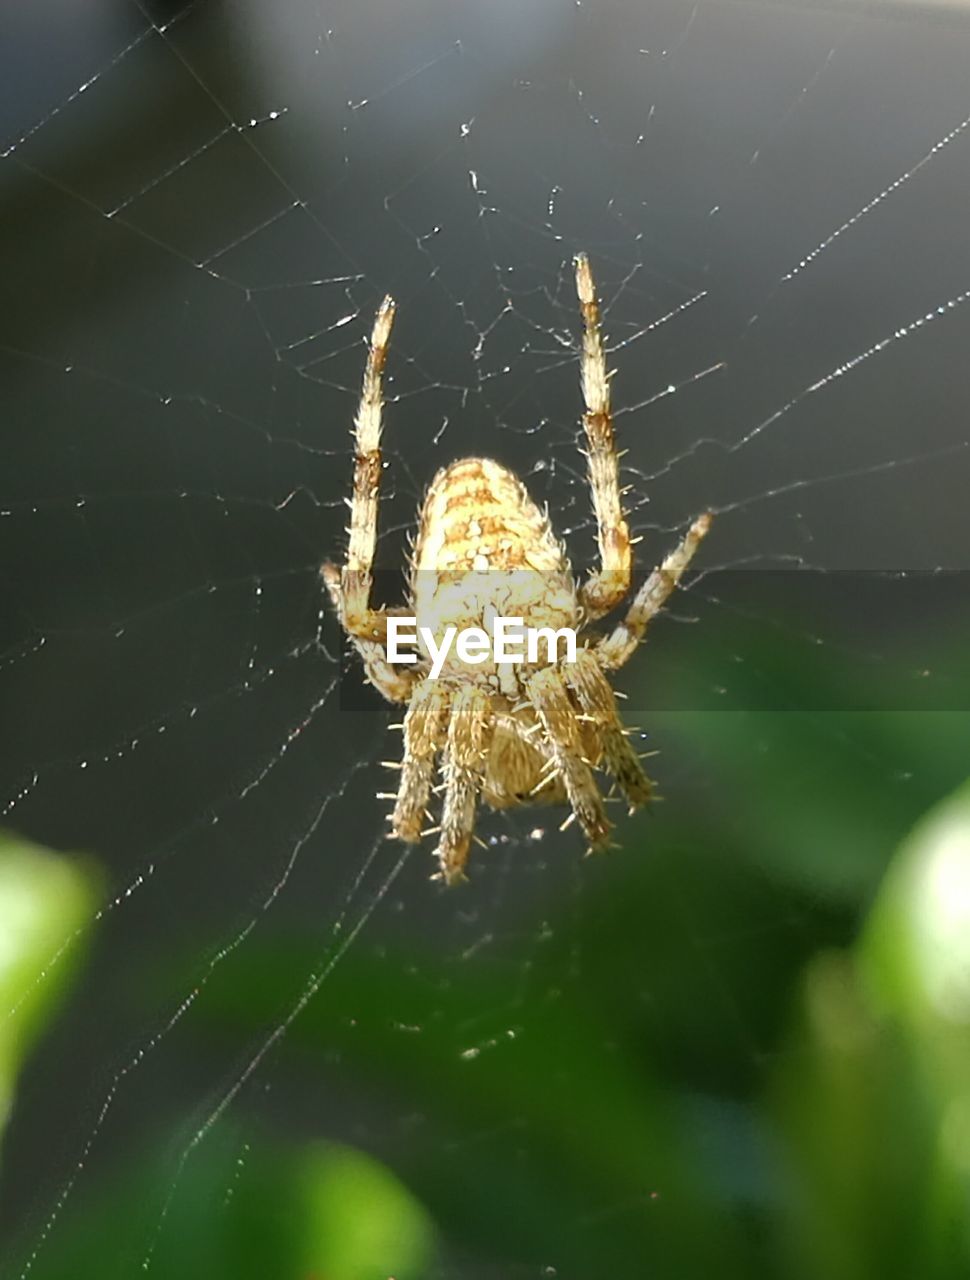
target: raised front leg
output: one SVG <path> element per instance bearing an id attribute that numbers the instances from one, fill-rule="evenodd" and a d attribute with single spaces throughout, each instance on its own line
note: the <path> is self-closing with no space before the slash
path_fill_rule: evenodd
<path id="1" fill-rule="evenodd" d="M 626 594 L 630 585 L 632 552 L 628 526 L 623 513 L 619 482 L 619 459 L 615 448 L 610 399 L 610 375 L 607 370 L 600 326 L 599 308 L 589 262 L 585 254 L 579 254 L 575 261 L 576 286 L 584 322 L 581 381 L 585 405 L 583 420 L 588 447 L 587 458 L 589 480 L 597 523 L 600 566 L 581 587 L 580 596 L 588 618 L 595 619 L 610 611 Z"/>
<path id="2" fill-rule="evenodd" d="M 376 544 L 380 477 L 382 466 L 380 443 L 382 416 L 382 376 L 395 310 L 395 303 L 388 295 L 382 302 L 374 322 L 355 425 L 355 454 L 349 544 L 345 564 L 340 570 L 330 563 L 324 564 L 322 572 L 344 628 L 353 636 L 385 642 L 387 611 L 371 609 L 372 568 Z"/>

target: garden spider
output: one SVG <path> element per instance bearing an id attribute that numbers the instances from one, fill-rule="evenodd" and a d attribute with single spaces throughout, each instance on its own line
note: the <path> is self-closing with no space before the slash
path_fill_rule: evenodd
<path id="1" fill-rule="evenodd" d="M 408 608 L 373 609 L 370 598 L 377 529 L 383 370 L 396 304 L 387 296 L 374 322 L 355 427 L 355 461 L 348 549 L 344 566 L 322 565 L 323 578 L 342 626 L 363 659 L 366 677 L 388 700 L 406 704 L 403 759 L 391 822 L 392 835 L 411 843 L 422 839 L 439 753 L 444 795 L 437 850 L 438 877 L 450 885 L 464 878 L 479 793 L 493 809 L 528 803 L 568 803 L 591 850 L 607 846 L 611 827 L 592 770 L 600 767 L 612 776 L 632 810 L 649 801 L 651 786 L 620 719 L 606 672 L 619 668 L 632 656 L 652 619 L 667 601 L 711 525 L 711 513 L 702 514 L 635 596 L 624 618 L 606 636 L 583 636 L 574 662 L 468 665 L 450 656 L 437 680 L 430 679 L 427 651 L 410 667 L 390 663 L 386 648 L 389 616 L 413 616 L 439 637 L 448 626 L 485 628 L 495 616 L 522 617 L 526 626 L 581 629 L 610 612 L 629 593 L 633 549 L 622 505 L 599 309 L 588 259 L 582 253 L 575 258 L 576 285 L 584 323 L 581 369 L 589 482 L 598 529 L 599 567 L 580 585 L 574 580 L 565 549 L 517 476 L 494 459 L 466 457 L 439 470 L 424 500 L 411 567 Z"/>

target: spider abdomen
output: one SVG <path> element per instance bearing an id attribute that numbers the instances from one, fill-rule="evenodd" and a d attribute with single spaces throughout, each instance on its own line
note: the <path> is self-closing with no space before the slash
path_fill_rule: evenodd
<path id="1" fill-rule="evenodd" d="M 547 513 L 539 509 L 518 477 L 502 464 L 488 458 L 466 458 L 442 468 L 433 479 L 421 510 L 413 566 L 416 575 L 426 571 L 494 570 L 534 570 L 542 572 L 570 572 L 564 549 L 554 535 Z"/>
<path id="2" fill-rule="evenodd" d="M 495 618 L 522 618 L 525 628 L 576 628 L 579 613 L 575 586 L 565 551 L 554 534 L 548 517 L 533 501 L 517 476 L 501 464 L 488 458 L 468 458 L 450 464 L 436 474 L 422 508 L 412 568 L 411 597 L 418 626 L 428 627 L 438 639 L 450 625 L 461 631 L 474 627 L 490 632 Z M 494 675 L 494 664 L 486 660 L 475 674 L 485 678 Z"/>

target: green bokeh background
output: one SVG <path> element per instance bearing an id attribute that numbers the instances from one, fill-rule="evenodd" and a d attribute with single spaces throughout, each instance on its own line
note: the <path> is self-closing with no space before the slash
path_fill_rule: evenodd
<path id="1" fill-rule="evenodd" d="M 678 811 L 636 826 L 644 841 L 614 856 L 608 878 L 515 923 L 532 942 L 528 964 L 483 950 L 462 960 L 407 937 L 372 949 L 359 940 L 347 949 L 290 1027 L 267 1069 L 277 1083 L 307 1073 L 327 1089 L 422 1118 L 413 1138 L 381 1158 L 378 1143 L 334 1144 L 326 1131 L 273 1131 L 236 1095 L 210 1125 L 184 1131 L 175 1170 L 167 1134 L 127 1152 L 70 1207 L 31 1272 L 43 1277 L 132 1275 L 139 1246 L 157 1275 L 352 1280 L 456 1275 L 774 1277 L 784 1280 L 963 1277 L 970 1267 L 970 794 L 960 777 L 970 744 L 964 713 L 747 713 L 667 714 L 656 732 L 702 754 L 723 795 L 722 813 Z M 48 976 L 39 976 L 62 940 L 70 940 L 98 903 L 97 875 L 89 864 L 12 844 L 3 853 L 3 911 L 28 915 L 3 974 L 5 1000 L 22 1010 L 5 1028 L 2 1059 L 6 1093 L 29 1066 L 29 1047 L 84 963 L 84 928 Z M 194 1025 L 199 1044 L 257 1041 L 293 1003 L 294 983 L 321 969 L 318 937 L 253 937 L 207 983 Z M 160 982 L 192 985 L 195 950 L 173 946 L 169 970 L 128 974 L 147 1011 Z M 788 673 L 793 697 L 802 673 L 794 663 Z M 849 674 L 832 658 L 834 681 Z"/>

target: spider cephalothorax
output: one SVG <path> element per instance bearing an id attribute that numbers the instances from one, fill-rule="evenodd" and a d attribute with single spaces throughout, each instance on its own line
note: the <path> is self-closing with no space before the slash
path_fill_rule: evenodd
<path id="1" fill-rule="evenodd" d="M 437 854 L 440 875 L 448 884 L 461 880 L 473 833 L 478 795 L 495 809 L 526 803 L 568 803 L 593 850 L 607 845 L 610 827 L 593 771 L 599 767 L 612 776 L 632 810 L 650 799 L 650 784 L 618 716 L 614 695 L 605 673 L 624 665 L 642 639 L 648 623 L 667 600 L 709 528 L 711 516 L 703 513 L 638 592 L 623 619 L 606 636 L 583 635 L 574 661 L 467 664 L 451 653 L 435 680 L 425 649 L 413 666 L 391 664 L 386 649 L 389 616 L 412 616 L 438 638 L 448 627 L 489 629 L 495 617 L 522 618 L 525 627 L 581 630 L 619 604 L 629 591 L 632 567 L 631 541 L 621 502 L 607 372 L 594 287 L 587 257 L 576 258 L 576 284 L 585 326 L 581 369 L 589 478 L 598 530 L 600 565 L 581 585 L 575 580 L 564 548 L 519 479 L 498 461 L 470 457 L 445 466 L 434 478 L 421 510 L 407 608 L 373 609 L 370 602 L 380 474 L 381 380 L 395 303 L 386 297 L 375 319 L 355 429 L 355 463 L 349 546 L 343 569 L 325 563 L 323 576 L 341 622 L 362 657 L 368 679 L 391 701 L 406 703 L 403 758 L 391 824 L 394 836 L 415 843 L 424 834 L 439 755 L 444 793 Z"/>

